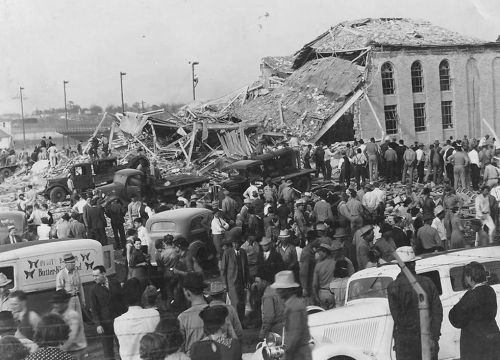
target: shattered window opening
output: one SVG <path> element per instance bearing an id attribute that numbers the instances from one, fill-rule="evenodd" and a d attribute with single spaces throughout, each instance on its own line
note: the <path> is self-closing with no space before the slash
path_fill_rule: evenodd
<path id="1" fill-rule="evenodd" d="M 415 93 L 422 93 L 424 88 L 423 70 L 422 67 L 421 63 L 419 61 L 415 61 L 411 66 L 411 70 L 412 92 Z"/>
<path id="2" fill-rule="evenodd" d="M 394 73 L 392 64 L 389 62 L 387 62 L 382 65 L 381 71 L 382 83 L 383 94 L 386 95 L 394 94 L 395 92 L 395 88 Z"/>
<path id="3" fill-rule="evenodd" d="M 452 115 L 452 101 L 442 101 L 441 103 L 442 117 L 442 123 L 443 129 L 449 129 L 453 128 Z"/>
<path id="4" fill-rule="evenodd" d="M 450 79 L 450 71 L 449 62 L 446 60 L 442 60 L 439 66 L 440 86 L 440 90 L 443 91 L 449 91 L 451 82 Z"/>
<path id="5" fill-rule="evenodd" d="M 418 132 L 425 131 L 426 129 L 426 118 L 425 107 L 425 103 L 415 103 L 414 106 L 414 117 L 415 131 Z"/>
<path id="6" fill-rule="evenodd" d="M 384 108 L 385 115 L 386 133 L 390 135 L 391 134 L 396 134 L 398 131 L 398 122 L 399 120 L 397 110 L 397 105 L 385 105 Z"/>

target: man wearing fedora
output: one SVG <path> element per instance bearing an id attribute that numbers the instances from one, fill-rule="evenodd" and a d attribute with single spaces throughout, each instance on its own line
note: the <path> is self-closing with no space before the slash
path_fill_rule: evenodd
<path id="1" fill-rule="evenodd" d="M 418 296 L 406 275 L 402 270 L 395 280 L 389 284 L 387 291 L 390 311 L 394 322 L 394 346 L 397 360 L 420 360 L 422 357 L 420 319 L 418 303 Z M 431 360 L 438 360 L 440 331 L 443 318 L 443 311 L 439 293 L 433 281 L 424 276 L 417 275 L 415 269 L 415 261 L 417 260 L 412 246 L 405 246 L 397 249 L 396 253 L 405 265 L 415 277 L 417 281 L 427 294 L 430 323 L 431 349 Z"/>
<path id="2" fill-rule="evenodd" d="M 52 312 L 60 315 L 68 326 L 70 331 L 68 338 L 61 347 L 62 350 L 66 351 L 76 359 L 78 360 L 86 358 L 88 356 L 87 347 L 87 341 L 85 335 L 83 321 L 78 313 L 68 307 L 69 300 L 71 299 L 71 295 L 67 293 L 64 289 L 60 289 L 53 294 L 51 299 L 52 307 Z"/>
<path id="3" fill-rule="evenodd" d="M 209 305 L 212 306 L 216 306 L 218 305 L 226 307 L 228 310 L 228 315 L 226 319 L 227 324 L 226 326 L 228 335 L 234 333 L 237 339 L 243 339 L 243 329 L 237 313 L 234 308 L 226 303 L 226 299 L 227 295 L 226 287 L 224 283 L 220 281 L 211 281 L 208 290 L 208 294 L 211 299 Z"/>
<path id="4" fill-rule="evenodd" d="M 325 310 L 328 310 L 335 307 L 334 295 L 330 291 L 329 285 L 333 280 L 333 276 L 336 262 L 332 257 L 332 248 L 329 243 L 320 243 L 316 253 L 317 262 L 314 269 L 312 286 L 313 290 L 313 301 Z"/>
<path id="5" fill-rule="evenodd" d="M 359 270 L 365 269 L 369 261 L 369 253 L 371 248 L 373 244 L 372 244 L 374 237 L 374 233 L 373 226 L 369 225 L 365 225 L 367 226 L 362 227 L 359 231 L 360 238 L 356 244 L 356 258 L 358 267 L 358 271 Z"/>
<path id="6" fill-rule="evenodd" d="M 8 229 L 8 234 L 0 243 L 0 245 L 12 244 L 19 243 L 23 242 L 23 239 L 18 235 L 17 234 L 17 230 L 15 226 L 14 225 L 10 225 L 6 228 Z"/>
<path id="7" fill-rule="evenodd" d="M 270 237 L 264 236 L 261 240 L 259 244 L 261 246 L 262 250 L 259 255 L 260 257 L 259 263 L 258 274 L 260 274 L 260 277 L 271 276 L 272 281 L 274 274 L 280 271 L 284 270 L 284 265 L 283 260 L 281 256 L 277 251 Z"/>
<path id="8" fill-rule="evenodd" d="M 246 299 L 245 290 L 250 282 L 247 255 L 245 250 L 241 249 L 241 245 L 243 244 L 243 237 L 241 233 L 230 237 L 224 241 L 225 248 L 223 254 L 221 262 L 221 275 L 226 284 L 231 305 L 235 308 L 241 321 L 243 321 L 245 314 L 245 301 Z"/>
<path id="9" fill-rule="evenodd" d="M 69 308 L 77 311 L 82 318 L 82 306 L 85 307 L 85 300 L 84 291 L 79 273 L 76 267 L 76 257 L 71 253 L 67 253 L 63 255 L 63 260 L 65 264 L 64 268 L 60 270 L 56 277 L 56 290 L 64 289 L 67 293 L 71 295 L 71 299 L 69 301 Z"/>
<path id="10" fill-rule="evenodd" d="M 309 345 L 310 338 L 305 301 L 297 293 L 300 286 L 295 280 L 293 272 L 285 270 L 280 272 L 275 275 L 275 281 L 271 286 L 277 290 L 278 294 L 283 300 L 285 304 L 284 317 L 284 342 L 285 358 L 288 360 L 311 360 L 312 356 L 311 349 Z"/>

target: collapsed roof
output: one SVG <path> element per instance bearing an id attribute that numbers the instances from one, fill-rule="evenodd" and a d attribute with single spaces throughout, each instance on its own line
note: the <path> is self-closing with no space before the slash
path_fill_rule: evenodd
<path id="1" fill-rule="evenodd" d="M 258 97 L 245 103 L 234 111 L 233 116 L 245 122 L 254 123 L 262 123 L 265 127 L 277 129 L 285 126 L 306 138 L 312 138 L 323 125 L 324 121 L 334 115 L 336 111 L 340 109 L 348 97 L 354 93 L 362 84 L 363 76 L 357 66 L 348 61 L 333 57 L 310 61 L 298 70 L 292 73 L 285 81 L 283 86 L 276 88 L 267 95 Z"/>

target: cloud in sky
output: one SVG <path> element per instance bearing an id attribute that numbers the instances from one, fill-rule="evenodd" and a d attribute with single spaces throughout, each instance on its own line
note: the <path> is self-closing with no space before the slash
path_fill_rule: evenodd
<path id="1" fill-rule="evenodd" d="M 418 2 L 395 0 L 286 0 L 255 0 L 251 2 L 243 0 L 54 0 L 0 0 L 0 113 L 19 112 L 18 92 L 21 85 L 25 88 L 27 111 L 63 106 L 63 80 L 68 80 L 68 99 L 84 106 L 95 104 L 103 106 L 120 103 L 119 71 L 127 72 L 124 78 L 125 101 L 129 103 L 143 100 L 147 103 L 172 102 L 188 102 L 191 98 L 191 69 L 188 61 L 199 60 L 197 96 L 202 99 L 219 97 L 258 78 L 260 58 L 269 55 L 289 55 L 336 23 L 346 20 L 368 17 L 409 17 L 425 19 L 452 30 L 494 42 L 500 31 L 500 2 L 493 0 L 422 0 Z"/>

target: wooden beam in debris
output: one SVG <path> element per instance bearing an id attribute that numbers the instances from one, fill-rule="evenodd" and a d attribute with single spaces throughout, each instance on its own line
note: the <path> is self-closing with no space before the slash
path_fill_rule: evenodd
<path id="1" fill-rule="evenodd" d="M 189 150 L 188 159 L 188 164 L 191 164 L 191 159 L 194 146 L 196 135 L 198 130 L 197 127 L 198 124 L 195 122 L 193 125 L 193 129 L 192 133 L 191 142 Z"/>
<path id="2" fill-rule="evenodd" d="M 280 119 L 280 123 L 283 127 L 285 125 L 284 120 L 282 106 L 282 102 L 283 101 L 279 100 L 278 105 L 279 115 Z"/>
<path id="3" fill-rule="evenodd" d="M 155 129 L 151 121 L 148 121 L 149 124 L 151 128 L 153 137 L 153 151 L 156 156 L 157 153 L 157 138 Z"/>
<path id="4" fill-rule="evenodd" d="M 113 122 L 112 121 L 110 132 L 108 143 L 109 149 L 112 150 L 114 149 L 113 144 L 113 139 L 115 127 L 115 123 Z"/>
<path id="5" fill-rule="evenodd" d="M 231 154 L 225 141 L 223 137 L 219 134 L 217 134 L 218 137 L 224 152 L 226 155 L 226 156 L 230 157 L 231 155 Z"/>
<path id="6" fill-rule="evenodd" d="M 188 158 L 188 155 L 185 150 L 182 141 L 180 141 L 178 142 L 183 153 L 187 161 Z"/>
<path id="7" fill-rule="evenodd" d="M 88 142 L 83 151 L 83 153 L 87 153 L 89 149 L 91 142 L 90 144 L 90 139 L 94 138 L 97 134 L 101 127 L 105 119 L 108 114 L 106 111 L 103 115 L 101 120 L 95 130 L 91 137 L 90 137 Z"/>
<path id="8" fill-rule="evenodd" d="M 364 94 L 364 90 L 360 89 L 350 97 L 338 111 L 324 124 L 317 134 L 313 138 L 312 142 L 315 143 L 334 125 L 337 121 L 354 103 L 356 101 Z"/>

